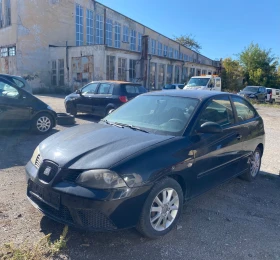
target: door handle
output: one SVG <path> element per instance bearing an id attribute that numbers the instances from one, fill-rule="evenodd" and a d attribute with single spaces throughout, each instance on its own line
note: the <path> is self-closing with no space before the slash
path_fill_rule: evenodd
<path id="1" fill-rule="evenodd" d="M 241 134 L 237 134 L 236 138 L 239 140 L 243 137 L 242 136 Z"/>

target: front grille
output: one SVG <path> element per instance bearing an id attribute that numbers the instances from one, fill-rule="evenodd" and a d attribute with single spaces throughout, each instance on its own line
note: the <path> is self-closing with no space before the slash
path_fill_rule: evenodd
<path id="1" fill-rule="evenodd" d="M 75 182 L 78 177 L 81 173 L 81 171 L 74 170 L 68 169 L 62 169 L 60 173 L 60 175 L 63 181 L 74 182 Z"/>
<path id="2" fill-rule="evenodd" d="M 39 179 L 47 183 L 49 183 L 54 177 L 57 173 L 59 168 L 58 169 L 58 165 L 51 161 L 46 161 L 45 159 L 41 165 L 40 169 L 39 167 L 39 171 L 38 175 Z"/>
<path id="3" fill-rule="evenodd" d="M 41 156 L 42 155 L 38 154 L 35 161 L 35 165 L 37 169 L 39 169 L 43 161 Z"/>

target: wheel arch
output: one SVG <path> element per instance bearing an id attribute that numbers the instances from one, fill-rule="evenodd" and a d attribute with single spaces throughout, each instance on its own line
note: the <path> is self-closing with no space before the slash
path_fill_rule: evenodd
<path id="1" fill-rule="evenodd" d="M 261 143 L 259 143 L 257 147 L 258 148 L 261 150 L 261 156 L 263 156 L 264 149 L 264 145 Z"/>
<path id="2" fill-rule="evenodd" d="M 33 122 L 34 118 L 39 115 L 42 114 L 46 114 L 50 115 L 53 121 L 53 127 L 57 126 L 56 125 L 56 116 L 51 112 L 47 110 L 41 110 L 36 113 L 34 114 L 33 115 L 31 119 L 31 122 Z"/>

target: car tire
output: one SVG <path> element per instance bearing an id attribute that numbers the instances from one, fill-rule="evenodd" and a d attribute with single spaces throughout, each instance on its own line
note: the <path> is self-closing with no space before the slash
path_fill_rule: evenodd
<path id="1" fill-rule="evenodd" d="M 45 134 L 49 133 L 52 129 L 54 125 L 54 120 L 52 116 L 48 113 L 41 113 L 37 115 L 36 115 L 33 120 L 32 123 L 32 130 L 37 134 Z"/>
<path id="2" fill-rule="evenodd" d="M 66 107 L 66 109 L 67 113 L 68 113 L 75 117 L 77 116 L 77 109 L 74 105 L 70 103 L 71 104 L 67 104 Z"/>
<path id="3" fill-rule="evenodd" d="M 253 154 L 250 157 L 249 161 L 250 165 L 249 170 L 245 172 L 245 173 L 240 176 L 241 179 L 251 182 L 258 176 L 260 169 L 261 165 L 262 153 L 259 147 L 257 147 Z"/>
<path id="4" fill-rule="evenodd" d="M 140 218 L 137 226 L 137 230 L 146 237 L 154 239 L 162 236 L 167 234 L 173 229 L 177 222 L 181 214 L 183 205 L 183 192 L 181 187 L 179 183 L 175 180 L 171 178 L 164 178 L 153 187 L 149 195 L 144 204 Z"/>
<path id="5" fill-rule="evenodd" d="M 111 110 L 115 108 L 110 107 L 106 109 L 104 117 L 106 117 L 109 113 L 110 109 Z"/>
<path id="6" fill-rule="evenodd" d="M 71 125 L 75 124 L 75 117 L 72 115 L 65 113 L 57 113 L 57 124 L 62 125 Z"/>

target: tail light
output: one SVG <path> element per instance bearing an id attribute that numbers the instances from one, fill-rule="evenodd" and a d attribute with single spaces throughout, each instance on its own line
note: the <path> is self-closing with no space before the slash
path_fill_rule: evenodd
<path id="1" fill-rule="evenodd" d="M 128 100 L 126 96 L 119 96 L 119 100 L 124 103 L 126 103 Z"/>

